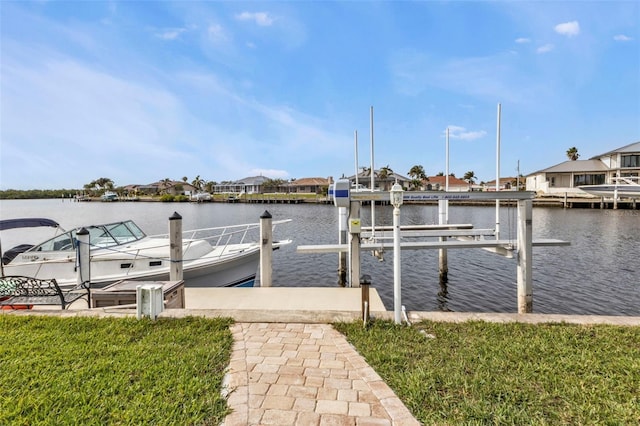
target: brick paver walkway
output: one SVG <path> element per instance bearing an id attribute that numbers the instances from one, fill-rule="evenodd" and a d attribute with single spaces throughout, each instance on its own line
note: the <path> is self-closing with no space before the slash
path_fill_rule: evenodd
<path id="1" fill-rule="evenodd" d="M 224 426 L 269 425 L 413 425 L 419 424 L 393 392 L 345 339 L 345 337 L 326 324 L 236 323 L 232 329 L 235 343 L 225 385 L 229 393 L 228 402 L 233 412 L 225 419 Z"/>

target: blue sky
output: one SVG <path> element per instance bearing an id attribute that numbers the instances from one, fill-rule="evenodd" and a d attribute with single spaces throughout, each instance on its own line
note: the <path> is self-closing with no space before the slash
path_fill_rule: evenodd
<path id="1" fill-rule="evenodd" d="M 406 175 L 412 165 L 422 165 L 429 176 L 445 170 L 445 128 L 450 127 L 450 171 L 459 176 L 473 170 L 479 181 L 495 179 L 496 116 L 498 102 L 502 105 L 501 175 L 514 177 L 518 161 L 524 175 L 566 160 L 566 150 L 574 145 L 585 159 L 640 140 L 640 2 L 562 2 L 371 2 L 367 1 L 329 2 L 134 2 L 19 2 L 1 1 L 0 66 L 1 189 L 78 188 L 99 177 L 110 177 L 116 185 L 143 184 L 165 179 L 233 180 L 262 174 L 272 178 L 333 177 L 354 174 L 354 131 L 358 131 L 360 166 L 370 165 L 369 110 L 374 107 L 375 164 Z"/>

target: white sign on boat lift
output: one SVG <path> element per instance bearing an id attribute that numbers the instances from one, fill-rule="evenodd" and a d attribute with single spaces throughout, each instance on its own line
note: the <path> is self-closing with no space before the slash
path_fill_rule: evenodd
<path id="1" fill-rule="evenodd" d="M 360 268 L 360 250 L 392 250 L 396 246 L 403 250 L 432 249 L 457 249 L 480 248 L 488 249 L 510 257 L 514 249 L 512 240 L 483 238 L 489 236 L 495 236 L 495 230 L 473 229 L 473 225 L 466 224 L 456 225 L 452 224 L 400 227 L 400 237 L 455 237 L 455 240 L 422 241 L 394 243 L 383 242 L 394 238 L 390 235 L 393 228 L 385 227 L 376 227 L 374 223 L 372 229 L 349 226 L 350 236 L 348 244 L 298 246 L 297 251 L 301 253 L 326 253 L 349 252 L 349 267 L 350 287 L 359 286 Z M 470 192 L 414 191 L 402 193 L 404 202 L 419 201 L 454 200 L 508 200 L 517 201 L 517 236 L 516 240 L 518 309 L 519 313 L 532 313 L 532 247 L 569 246 L 570 242 L 554 239 L 532 240 L 532 201 L 535 193 L 527 191 Z M 349 223 L 360 223 L 360 206 L 362 201 L 371 201 L 373 206 L 374 201 L 390 201 L 390 193 L 386 191 L 351 191 L 349 180 L 338 180 L 330 189 L 330 195 L 333 195 L 335 206 L 349 209 Z M 375 234 L 372 242 L 361 244 L 360 237 L 370 237 Z"/>

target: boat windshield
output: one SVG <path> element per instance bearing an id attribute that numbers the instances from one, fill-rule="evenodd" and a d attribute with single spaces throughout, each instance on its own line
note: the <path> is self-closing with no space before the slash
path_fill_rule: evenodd
<path id="1" fill-rule="evenodd" d="M 146 236 L 142 230 L 132 221 L 125 221 L 104 225 L 92 226 L 85 228 L 89 231 L 90 237 L 90 244 L 95 247 L 109 247 L 128 243 L 142 239 Z M 76 233 L 78 229 L 62 234 L 33 247 L 30 251 L 54 251 L 75 250 Z"/>

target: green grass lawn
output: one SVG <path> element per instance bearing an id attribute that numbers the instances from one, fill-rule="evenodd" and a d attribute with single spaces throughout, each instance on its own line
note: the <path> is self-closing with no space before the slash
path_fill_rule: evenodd
<path id="1" fill-rule="evenodd" d="M 221 385 L 230 357 L 233 340 L 229 327 L 231 320 L 192 318 L 179 319 L 139 320 L 131 318 L 63 318 L 57 317 L 0 315 L 0 425 L 111 425 L 150 424 L 163 425 L 219 424 L 228 412 L 226 401 L 221 395 Z"/>
<path id="2" fill-rule="evenodd" d="M 425 322 L 406 327 L 383 321 L 376 321 L 366 329 L 359 323 L 335 325 L 349 340 L 396 393 L 418 419 L 425 424 L 497 424 L 520 425 L 528 424 L 640 425 L 640 327 L 588 326 L 557 324 L 532 325 L 471 322 L 461 324 Z M 436 338 L 426 337 L 427 332 Z"/>

